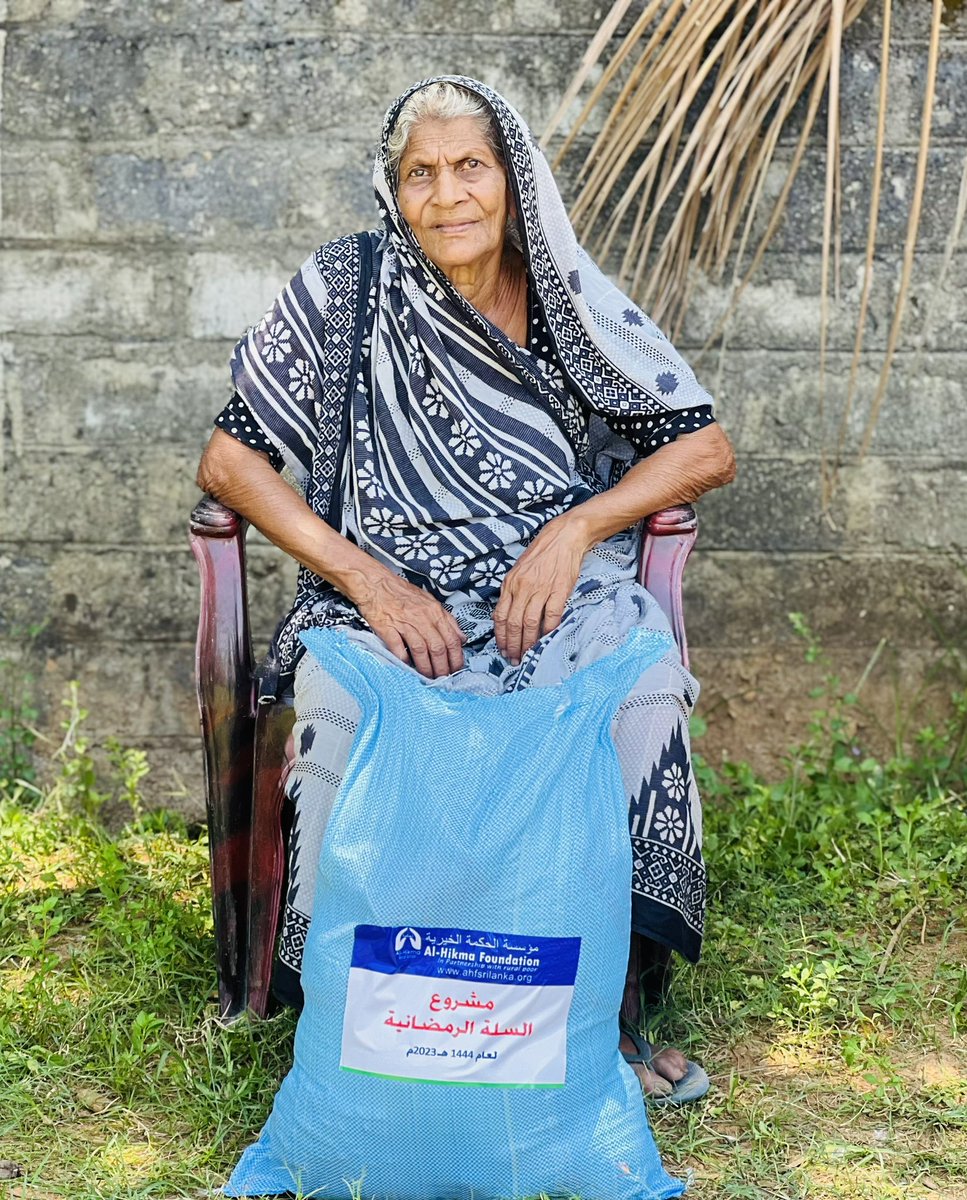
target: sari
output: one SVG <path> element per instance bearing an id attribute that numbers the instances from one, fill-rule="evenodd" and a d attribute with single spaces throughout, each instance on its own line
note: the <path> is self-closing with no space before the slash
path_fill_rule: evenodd
<path id="1" fill-rule="evenodd" d="M 324 244 L 308 259 L 262 319 L 236 346 L 231 364 L 238 399 L 280 461 L 291 471 L 314 512 L 393 571 L 435 595 L 453 614 L 466 638 L 465 669 L 434 684 L 493 693 L 558 682 L 616 647 L 634 625 L 668 632 L 655 600 L 634 581 L 638 532 L 620 533 L 588 553 L 561 623 L 513 665 L 502 658 L 493 636 L 493 612 L 505 574 L 545 523 L 615 483 L 633 461 L 712 421 L 711 399 L 655 324 L 609 281 L 577 243 L 545 157 L 520 115 L 485 84 L 459 76 L 446 77 L 486 102 L 499 135 L 528 281 L 528 346 L 519 346 L 472 307 L 423 253 L 396 202 L 386 142 L 406 98 L 430 79 L 405 92 L 388 111 L 373 173 L 382 229 Z M 673 651 L 644 673 L 619 710 L 613 730 L 628 796 L 633 862 L 632 928 L 695 961 L 700 951 L 705 891 L 700 805 L 689 758 L 687 719 L 699 688 Z M 299 657 L 305 629 L 336 624 L 377 654 L 389 655 L 351 603 L 328 582 L 302 567 L 294 603 L 273 641 L 275 673 L 261 684 L 260 699 L 269 703 L 281 683 L 295 677 L 298 757 L 288 785 L 295 812 L 280 963 L 296 980 L 312 908 L 313 865 L 358 719 L 352 701 L 322 669 Z"/>

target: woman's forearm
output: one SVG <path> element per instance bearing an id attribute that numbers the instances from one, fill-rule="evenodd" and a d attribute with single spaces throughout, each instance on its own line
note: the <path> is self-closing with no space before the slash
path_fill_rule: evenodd
<path id="1" fill-rule="evenodd" d="M 388 570 L 314 514 L 304 499 L 279 477 L 264 455 L 247 447 L 221 430 L 215 429 L 199 465 L 197 481 L 199 487 L 242 515 L 272 542 L 299 562 L 330 582 L 351 600 L 357 601 L 367 594 L 375 575 L 388 574 Z"/>
<path id="2" fill-rule="evenodd" d="M 735 459 L 728 439 L 718 424 L 712 424 L 696 432 L 682 435 L 644 460 L 634 465 L 615 486 L 572 509 L 560 519 L 579 531 L 581 540 L 588 549 L 652 513 L 671 506 L 693 502 L 706 492 L 729 482 L 735 477 Z"/>

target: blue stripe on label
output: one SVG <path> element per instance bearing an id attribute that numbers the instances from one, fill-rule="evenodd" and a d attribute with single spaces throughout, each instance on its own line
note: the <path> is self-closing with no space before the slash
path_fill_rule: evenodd
<path id="1" fill-rule="evenodd" d="M 472 930 L 430 927 L 357 925 L 355 929 L 352 967 L 389 974 L 402 973 L 441 978 L 456 978 L 477 982 L 523 983 L 533 986 L 573 986 L 577 970 L 581 939 L 574 937 L 539 937 Z"/>

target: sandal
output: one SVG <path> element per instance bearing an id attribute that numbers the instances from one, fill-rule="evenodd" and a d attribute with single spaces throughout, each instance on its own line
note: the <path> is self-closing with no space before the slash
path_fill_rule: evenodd
<path id="1" fill-rule="evenodd" d="M 648 1102 L 655 1105 L 671 1105 L 675 1106 L 696 1101 L 701 1098 L 710 1090 L 710 1080 L 704 1069 L 698 1063 L 688 1060 L 686 1073 L 680 1080 L 672 1082 L 672 1090 L 668 1094 L 653 1096 L 645 1092 Z M 635 1045 L 635 1053 L 621 1051 L 622 1056 L 629 1065 L 638 1063 L 649 1068 L 655 1053 L 654 1047 L 638 1033 L 622 1023 L 621 1032 L 627 1035 Z"/>

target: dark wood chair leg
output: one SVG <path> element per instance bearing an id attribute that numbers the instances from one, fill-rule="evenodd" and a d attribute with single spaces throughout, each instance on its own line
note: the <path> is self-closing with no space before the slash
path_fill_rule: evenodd
<path id="1" fill-rule="evenodd" d="M 282 815 L 288 771 L 295 756 L 292 741 L 294 714 L 292 694 L 288 692 L 271 704 L 259 706 L 256 718 L 254 790 L 254 806 L 249 873 L 250 883 L 248 922 L 248 1008 L 255 1016 L 264 1017 L 268 1009 L 276 940 L 282 905 L 282 890 L 286 867 Z"/>
<path id="2" fill-rule="evenodd" d="M 225 1020 L 234 1020 L 246 1010 L 248 1003 L 248 935 L 250 834 L 252 818 L 253 744 L 253 661 L 246 604 L 244 523 L 238 515 L 207 496 L 195 507 L 190 520 L 190 542 L 201 576 L 201 600 L 196 652 L 196 683 L 205 751 L 205 784 L 211 863 L 212 892 L 220 1013 Z"/>

